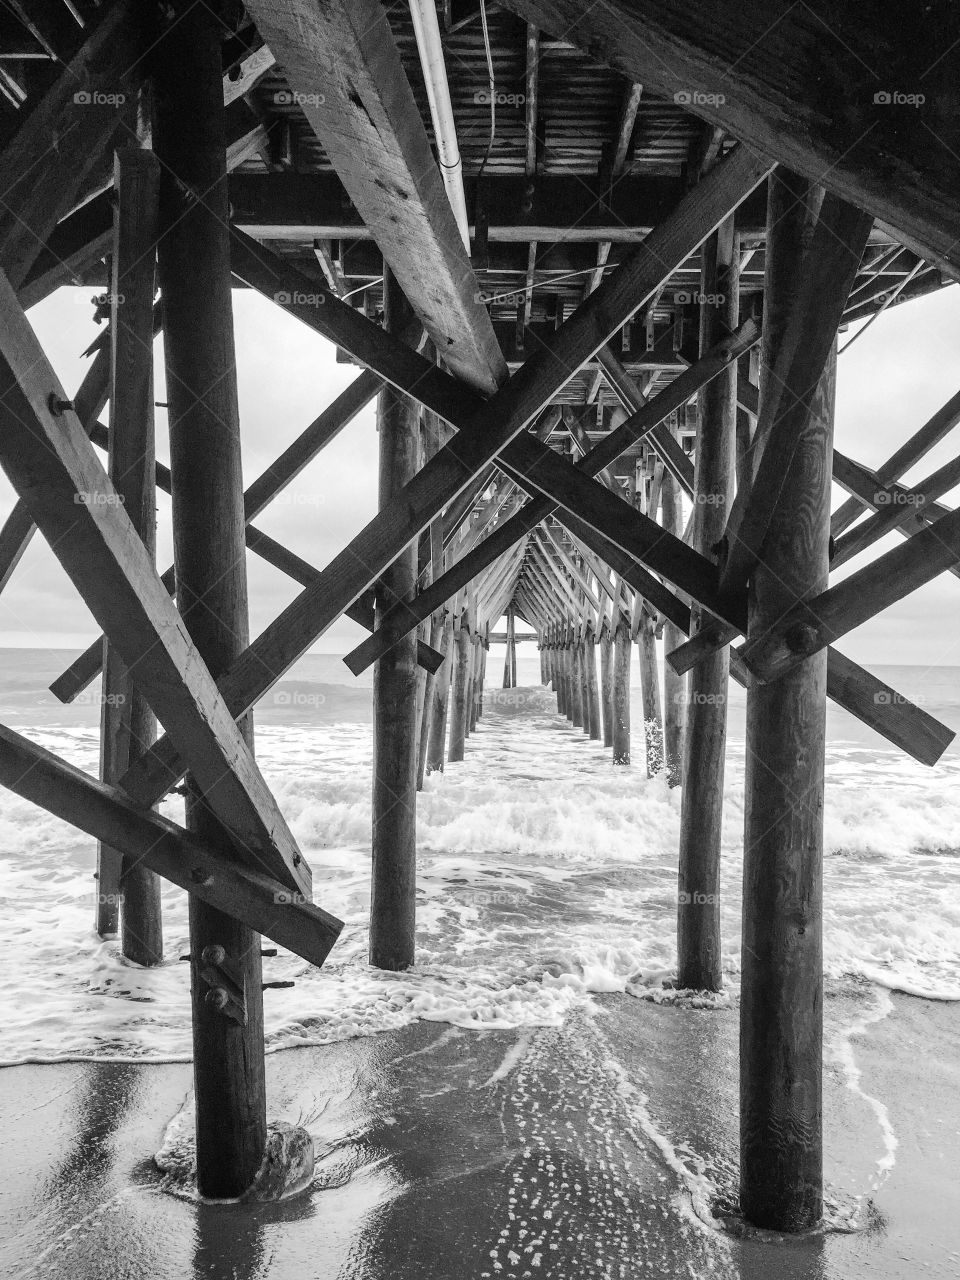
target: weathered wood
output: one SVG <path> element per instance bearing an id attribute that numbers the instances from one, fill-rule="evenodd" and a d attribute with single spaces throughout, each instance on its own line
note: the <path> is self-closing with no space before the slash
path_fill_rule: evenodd
<path id="1" fill-rule="evenodd" d="M 98 350 L 74 397 L 75 413 L 89 435 L 108 398 L 111 378 L 111 363 L 110 346 L 106 344 Z M 5 587 L 36 531 L 36 525 L 25 502 L 19 497 L 0 530 L 0 592 Z M 97 661 L 100 655 L 98 648 Z"/>
<path id="2" fill-rule="evenodd" d="M 229 256 L 226 162 L 219 19 L 212 9 L 177 0 L 165 10 L 170 23 L 156 46 L 153 141 L 161 166 L 161 234 L 158 241 L 159 278 L 163 298 L 175 566 L 180 629 L 187 628 L 196 648 L 192 660 L 220 674 L 248 643 L 243 491 Z M 261 1165 L 266 1139 L 261 945 L 257 932 L 193 895 L 189 901 L 198 1190 L 207 1197 L 237 1197 L 253 1183 Z M 189 760 L 186 824 L 204 843 L 226 849 L 229 816 L 213 802 L 209 779 Z M 244 1019 L 227 1018 L 210 995 L 206 960 L 212 947 L 221 947 L 244 993 Z M 232 727 L 239 751 L 252 762 L 253 720 L 248 715 Z M 202 199 L 184 199 L 184 193 L 203 193 Z M 296 850 L 297 872 L 305 864 Z"/>
<path id="3" fill-rule="evenodd" d="M 123 0 L 106 8 L 85 41 L 51 86 L 34 105 L 28 98 L 29 113 L 3 151 L 0 164 L 4 184 L 3 203 L 0 212 L 0 265 L 14 289 L 20 289 L 59 220 L 72 209 L 91 174 L 102 164 L 106 146 L 120 127 L 128 102 L 136 92 L 143 73 L 136 12 L 131 0 Z"/>
<path id="4" fill-rule="evenodd" d="M 241 866 L 235 858 L 155 812 L 135 804 L 123 791 L 95 779 L 4 725 L 0 727 L 0 782 L 18 795 L 112 847 L 122 847 L 131 861 L 140 861 L 153 872 L 225 914 L 234 917 L 315 966 L 322 965 L 342 930 L 344 923 L 264 873 Z"/>
<path id="5" fill-rule="evenodd" d="M 450 716 L 450 735 L 447 758 L 450 763 L 464 760 L 464 746 L 468 728 L 468 713 L 467 702 L 471 655 L 470 632 L 464 615 L 455 627 L 455 664 L 452 677 Z"/>
<path id="6" fill-rule="evenodd" d="M 676 673 L 665 657 L 663 664 L 664 702 L 664 766 L 667 782 L 672 787 L 681 784 L 683 765 L 683 740 L 686 693 L 684 679 Z M 664 471 L 661 489 L 661 523 L 668 532 L 679 538 L 682 533 L 682 513 L 679 489 L 673 476 Z M 664 619 L 663 642 L 665 655 L 682 643 L 685 634 L 670 617 Z"/>
<path id="7" fill-rule="evenodd" d="M 824 197 L 802 269 L 796 280 L 798 295 L 790 316 L 789 327 L 779 347 L 775 383 L 762 399 L 758 423 L 752 446 L 751 484 L 737 491 L 723 534 L 724 554 L 721 576 L 721 590 L 734 593 L 742 591 L 762 552 L 766 531 L 779 502 L 790 500 L 784 483 L 792 458 L 804 431 L 821 372 L 830 356 L 838 326 L 872 226 L 872 219 L 861 211 L 830 195 Z M 771 180 L 771 186 L 785 180 L 779 172 Z"/>
<path id="8" fill-rule="evenodd" d="M 720 862 L 729 664 L 728 649 L 723 649 L 695 668 L 688 680 L 679 853 L 677 935 L 678 985 L 682 988 L 719 991 L 722 985 L 720 921 Z M 722 536 L 734 489 L 737 365 L 732 366 L 700 392 L 695 496 L 691 544 L 708 557 Z M 738 322 L 739 306 L 739 241 L 731 219 L 704 247 L 701 284 L 700 348 L 709 348 Z M 705 616 L 696 604 L 691 609 L 692 631 L 700 628 Z"/>
<path id="9" fill-rule="evenodd" d="M 612 748 L 614 739 L 613 663 L 613 639 L 608 620 L 604 619 L 600 634 L 601 690 L 601 700 L 603 743 L 604 747 Z"/>
<path id="10" fill-rule="evenodd" d="M 930 420 L 875 471 L 881 483 L 888 484 L 898 480 L 907 469 L 918 462 L 960 422 L 960 391 L 932 416 Z M 831 535 L 837 539 L 850 526 L 863 510 L 863 503 L 852 498 L 844 502 L 831 517 Z"/>
<path id="11" fill-rule="evenodd" d="M 300 891 L 309 891 L 309 875 L 290 834 L 207 669 L 201 661 L 74 412 L 57 406 L 67 401 L 6 279 L 0 279 L 0 380 L 3 390 L 0 461 L 51 547 L 129 668 L 134 670 L 137 684 L 205 787 L 210 802 L 251 857 L 263 859 L 270 872 Z"/>
<path id="12" fill-rule="evenodd" d="M 960 37 L 957 12 L 945 2 L 911 12 L 911 39 L 904 42 L 901 12 L 873 5 L 868 18 L 860 7 L 818 9 L 786 0 L 752 0 L 720 10 L 707 0 L 618 0 L 588 9 L 578 0 L 507 0 L 505 7 L 553 35 L 577 45 L 630 79 L 671 100 L 680 91 L 689 110 L 889 224 L 914 251 L 955 271 L 960 265 L 960 130 L 950 109 L 956 67 L 944 54 Z M 877 97 L 878 68 L 893 68 L 902 82 L 925 95 L 923 110 L 889 105 L 889 95 Z"/>
<path id="13" fill-rule="evenodd" d="M 443 771 L 445 758 L 447 717 L 451 682 L 451 673 L 455 658 L 453 624 L 452 614 L 447 612 L 444 619 L 442 641 L 443 664 L 437 671 L 431 711 L 430 734 L 427 761 L 427 772 Z"/>
<path id="14" fill-rule="evenodd" d="M 908 540 L 848 577 L 841 583 L 804 602 L 788 609 L 764 631 L 749 637 L 741 651 L 745 661 L 758 680 L 766 682 L 790 671 L 809 656 L 928 582 L 960 561 L 960 510 L 956 510 L 923 529 Z"/>
<path id="15" fill-rule="evenodd" d="M 586 721 L 590 738 L 597 741 L 601 740 L 602 736 L 600 697 L 597 676 L 596 643 L 594 629 L 588 622 L 584 630 L 583 649 L 583 659 L 585 670 L 585 680 L 587 695 L 587 710 Z"/>
<path id="16" fill-rule="evenodd" d="M 630 671 L 631 649 L 630 627 L 626 619 L 621 616 L 614 630 L 613 651 L 613 764 L 626 766 L 630 764 L 631 755 L 630 732 Z"/>
<path id="17" fill-rule="evenodd" d="M 251 0 L 249 12 L 284 70 L 285 77 L 330 160 L 446 365 L 468 384 L 489 393 L 506 380 L 507 369 L 488 316 L 479 296 L 475 277 L 383 7 L 375 0 L 332 0 L 320 7 L 308 0 Z"/>
<path id="18" fill-rule="evenodd" d="M 813 1228 L 822 1214 L 822 875 L 825 718 L 827 666 L 825 653 L 808 658 L 801 668 L 770 687 L 752 683 L 747 693 L 742 970 L 740 1026 L 741 1209 L 749 1221 L 760 1227 L 789 1232 Z M 828 360 L 785 480 L 791 500 L 774 511 L 762 558 L 751 579 L 748 638 L 763 634 L 794 600 L 816 594 L 827 582 L 835 357 Z M 760 401 L 782 389 L 769 385 L 778 375 L 797 300 L 796 282 L 810 267 L 803 250 L 813 193 L 805 200 L 802 186 L 779 179 L 771 184 Z M 783 395 L 803 395 L 808 384 L 783 388 Z"/>
<path id="19" fill-rule="evenodd" d="M 583 645 L 583 625 L 578 628 L 573 645 L 572 653 L 573 659 L 574 701 L 573 724 L 589 736 L 589 697 L 586 678 L 586 672 Z"/>
<path id="20" fill-rule="evenodd" d="M 153 353 L 153 317 L 155 286 L 155 250 L 159 226 L 159 164 L 152 152 L 125 147 L 116 153 L 114 166 L 115 220 L 111 290 L 111 418 L 116 425 L 110 440 L 109 476 L 152 560 L 156 550 L 156 508 Z M 118 900 L 122 886 L 121 947 L 124 957 L 142 965 L 157 965 L 164 958 L 159 877 L 144 864 L 101 842 L 98 847 L 98 931 L 110 922 L 99 916 L 102 907 Z M 122 660 L 104 638 L 104 674 L 101 704 L 101 779 L 114 784 L 127 769 L 132 755 L 146 749 L 156 737 L 156 722 L 151 709 Z"/>
<path id="21" fill-rule="evenodd" d="M 372 868 L 369 955 L 371 965 L 396 972 L 408 968 L 414 962 L 416 877 L 417 674 L 416 661 L 417 634 L 412 631 L 380 658 L 374 668 L 373 709 L 374 714 Z M 388 386 L 381 393 L 379 409 L 379 506 L 384 508 L 417 471 L 419 451 L 419 410 L 415 403 Z M 377 624 L 396 603 L 413 597 L 417 578 L 416 545 L 411 542 L 383 574 L 377 593 Z M 398 332 L 409 323 L 410 309 L 391 270 L 384 270 L 385 327 Z"/>
<path id="22" fill-rule="evenodd" d="M 763 178 L 766 167 L 738 150 L 723 160 L 611 278 L 606 281 L 494 397 L 468 416 L 455 406 L 466 403 L 460 385 L 379 330 L 376 342 L 368 342 L 376 371 L 389 380 L 400 365 L 404 374 L 401 391 L 412 377 L 411 392 L 431 408 L 458 426 L 458 433 L 326 568 L 313 588 L 306 589 L 268 627 L 226 675 L 222 685 L 237 716 L 254 703 L 371 583 L 375 582 L 384 568 L 501 449 L 524 468 L 560 464 L 565 483 L 572 468 L 523 429 L 583 362 L 648 298 L 662 278 Z M 170 776 L 169 745 L 162 741 L 135 769 L 139 778 Z M 354 318 L 348 323 L 367 340 L 367 321 L 329 294 L 324 304 L 304 308 L 311 313 L 331 313 L 334 302 Z M 384 354 L 393 362 L 388 374 Z"/>
<path id="23" fill-rule="evenodd" d="M 503 681 L 502 688 L 509 689 L 516 687 L 517 676 L 516 669 L 515 615 L 512 606 L 507 613 L 507 627 Z"/>
<path id="24" fill-rule="evenodd" d="M 656 776 L 663 768 L 663 724 L 658 672 L 655 632 L 655 619 L 648 611 L 641 610 L 637 640 L 642 703 L 643 707 L 646 768 L 648 777 Z"/>

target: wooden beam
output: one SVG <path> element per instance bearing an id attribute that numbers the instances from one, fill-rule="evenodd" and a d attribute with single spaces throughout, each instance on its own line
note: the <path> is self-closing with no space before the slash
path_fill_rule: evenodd
<path id="1" fill-rule="evenodd" d="M 237 716 L 249 708 L 339 615 L 370 586 L 393 559 L 498 453 L 524 468 L 559 464 L 566 489 L 567 473 L 578 474 L 524 429 L 571 376 L 647 298 L 676 262 L 683 259 L 763 179 L 767 167 L 739 148 L 727 156 L 611 278 L 604 283 L 490 401 L 481 401 L 452 379 L 380 330 L 374 343 L 365 332 L 363 318 L 328 295 L 322 305 L 303 304 L 308 315 L 331 312 L 334 303 L 353 318 L 348 322 L 373 354 L 376 371 L 392 382 L 402 367 L 404 382 L 399 386 L 458 427 L 458 433 L 329 565 L 320 578 L 276 618 L 223 678 L 223 688 Z M 169 766 L 161 762 L 170 745 L 164 742 L 132 769 L 158 780 Z M 607 492 L 585 481 L 602 496 Z"/>
<path id="2" fill-rule="evenodd" d="M 904 44 L 900 13 L 875 8 L 867 22 L 858 8 L 830 8 L 823 17 L 815 8 L 785 0 L 746 0 L 721 16 L 708 0 L 617 0 L 587 9 L 579 0 L 506 0 L 505 6 L 549 33 L 571 42 L 653 92 L 681 102 L 690 111 L 878 218 L 917 253 L 956 272 L 960 265 L 960 125 L 948 109 L 956 73 L 954 58 L 945 55 L 960 35 L 956 12 L 941 5 L 916 13 L 909 46 Z M 923 103 L 900 105 L 889 101 L 894 88 L 882 78 L 893 67 L 909 92 L 924 96 Z"/>
<path id="3" fill-rule="evenodd" d="M 383 7 L 375 0 L 332 0 L 320 7 L 308 0 L 251 0 L 248 10 L 285 71 L 286 79 L 348 192 L 447 367 L 472 387 L 490 394 L 506 379 L 507 369 L 488 316 L 478 296 L 476 280 Z"/>
<path id="4" fill-rule="evenodd" d="M 877 469 L 877 475 L 881 483 L 888 484 L 899 479 L 907 469 L 918 462 L 960 422 L 960 392 L 958 392 L 916 433 Z M 862 512 L 864 504 L 851 498 L 841 505 L 831 517 L 831 535 L 836 539 L 847 529 Z"/>
<path id="5" fill-rule="evenodd" d="M 321 967 L 343 928 L 343 922 L 289 889 L 288 884 L 241 865 L 232 857 L 151 810 L 138 806 L 121 789 L 100 782 L 4 725 L 0 727 L 0 783 L 18 795 L 104 843 L 124 849 L 131 864 L 139 863 L 215 908 L 238 919 L 311 964 Z"/>
<path id="6" fill-rule="evenodd" d="M 0 435 L 0 463 L 90 609 L 134 675 L 136 683 L 208 791 L 208 798 L 248 857 L 297 890 L 309 893 L 310 874 L 206 667 L 202 663 L 73 410 L 58 407 L 69 403 L 5 277 L 0 276 L 0 378 L 2 431 Z"/>
<path id="7" fill-rule="evenodd" d="M 766 533 L 782 494 L 786 475 L 807 421 L 820 376 L 833 347 L 842 312 L 864 250 L 872 222 L 867 215 L 829 194 L 824 199 L 804 263 L 799 296 L 793 302 L 788 330 L 761 398 L 760 415 L 751 449 L 753 455 L 751 484 L 737 491 L 724 534 L 725 554 L 721 574 L 723 591 L 741 592 L 761 553 Z"/>
<path id="8" fill-rule="evenodd" d="M 131 0 L 121 0 L 105 9 L 80 48 L 47 91 L 40 97 L 0 155 L 0 170 L 4 175 L 3 207 L 0 211 L 0 266 L 14 288 L 19 290 L 59 220 L 72 209 L 89 177 L 102 163 L 106 147 L 120 126 L 129 100 L 137 90 L 143 69 L 138 47 L 138 22 Z"/>
<path id="9" fill-rule="evenodd" d="M 765 632 L 749 639 L 740 651 L 748 667 L 759 680 L 770 681 L 793 669 L 807 657 L 874 616 L 960 561 L 960 510 L 956 510 L 918 532 L 907 541 L 808 601 L 789 610 Z"/>

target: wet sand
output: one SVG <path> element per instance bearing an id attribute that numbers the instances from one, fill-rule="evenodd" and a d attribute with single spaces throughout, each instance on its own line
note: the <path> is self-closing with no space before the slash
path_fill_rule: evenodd
<path id="1" fill-rule="evenodd" d="M 861 1277 L 954 1277 L 960 1273 L 960 1007 L 895 996 L 893 1013 L 851 1038 L 852 1056 L 827 1060 L 825 1090 L 828 1174 L 835 1226 L 851 1213 L 866 1227 L 782 1242 L 730 1236 L 701 1220 L 717 1199 L 735 1195 L 737 1013 L 664 1006 L 612 995 L 561 1027 L 477 1032 L 426 1021 L 372 1037 L 276 1053 L 267 1060 L 271 1116 L 307 1123 L 318 1147 L 317 1176 L 309 1195 L 277 1206 L 199 1205 L 159 1175 L 151 1157 L 191 1090 L 190 1066 L 99 1062 L 19 1066 L 0 1071 L 0 1274 L 9 1278 L 281 1280 L 479 1280 L 486 1277 L 733 1277 L 745 1280 L 857 1280 Z M 843 1026 L 862 1018 L 864 1002 L 855 990 L 827 1000 L 827 1021 Z M 897 1143 L 892 1171 L 871 1191 L 891 1153 L 883 1129 L 884 1105 Z"/>

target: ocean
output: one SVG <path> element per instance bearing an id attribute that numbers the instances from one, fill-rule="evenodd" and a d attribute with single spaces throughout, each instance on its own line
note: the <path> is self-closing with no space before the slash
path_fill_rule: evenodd
<path id="1" fill-rule="evenodd" d="M 549 1164 L 564 1134 L 557 1099 L 572 1107 L 571 1131 L 596 1144 L 610 1206 L 603 1248 L 571 1271 L 569 1236 L 531 1251 L 512 1234 L 526 1183 L 501 1169 L 498 1234 L 482 1248 L 485 1225 L 473 1233 L 478 1268 L 413 1259 L 411 1275 L 731 1275 L 900 1275 L 885 1255 L 853 1250 L 839 1270 L 802 1256 L 795 1270 L 749 1270 L 720 1227 L 717 1206 L 734 1194 L 736 1019 L 738 993 L 744 754 L 744 693 L 731 689 L 721 892 L 725 991 L 712 999 L 673 996 L 679 794 L 639 765 L 614 769 L 608 752 L 556 715 L 554 696 L 540 686 L 536 648 L 520 645 L 518 690 L 497 690 L 503 649 L 491 650 L 484 716 L 462 762 L 428 778 L 419 799 L 417 966 L 407 974 L 378 973 L 366 965 L 370 854 L 371 680 L 354 681 L 336 655 L 308 655 L 256 708 L 256 757 L 313 869 L 315 900 L 347 924 L 322 971 L 284 953 L 265 961 L 265 980 L 293 980 L 294 988 L 266 991 L 266 1030 L 276 1106 L 313 1127 L 321 1151 L 315 1195 L 353 1186 L 348 1218 L 394 1203 L 408 1185 L 390 1166 L 390 1141 L 381 1133 L 377 1156 L 350 1166 L 366 1062 L 382 1082 L 383 1053 L 399 1053 L 407 1093 L 390 1104 L 400 1128 L 424 1121 L 430 1097 L 445 1115 L 460 1091 L 520 1089 L 526 1101 L 500 1102 L 475 1131 L 514 1147 L 541 1161 L 541 1186 L 565 1181 Z M 831 1230 L 875 1238 L 883 1189 L 904 1166 L 903 1108 L 920 1104 L 911 1088 L 877 1092 L 866 1076 L 902 1059 L 932 1071 L 957 1039 L 960 965 L 960 749 L 953 745 L 933 770 L 913 763 L 837 708 L 828 717 L 824 908 L 825 1064 L 830 1104 L 849 1126 L 829 1170 Z M 10 793 L 0 794 L 0 1063 L 0 1079 L 38 1079 L 28 1064 L 59 1064 L 71 1080 L 93 1065 L 99 1080 L 156 1063 L 170 1068 L 147 1079 L 189 1081 L 190 1037 L 185 894 L 164 890 L 165 964 L 151 971 L 130 965 L 93 932 L 95 843 Z M 0 657 L 0 719 L 82 768 L 97 771 L 99 690 L 64 709 L 46 689 L 73 655 L 5 649 Z M 644 1175 L 663 1194 L 662 1216 L 681 1245 L 658 1270 L 643 1266 L 617 1197 Z M 960 731 L 960 668 L 878 667 L 875 674 Z M 155 1095 L 155 1150 L 176 1151 L 189 1127 L 189 1085 Z M 960 1239 L 951 1220 L 913 1259 L 929 1275 L 960 1273 Z M 22 1275 L 91 1275 L 63 1243 L 42 1266 L 13 1251 Z M 315 1276 L 381 1275 L 345 1245 Z M 708 1094 L 716 1132 L 702 1133 L 688 1111 Z M 639 683 L 634 672 L 634 760 L 642 760 Z M 345 1061 L 357 1072 L 350 1092 L 330 1063 Z M 336 1104 L 319 1093 L 317 1066 L 335 1084 Z M 561 1061 L 586 1074 L 577 1086 L 557 1075 Z M 716 1082 L 696 1060 L 709 1042 Z M 944 1150 L 959 1137 L 955 1101 Z M 162 812 L 181 819 L 182 803 L 173 796 Z M 688 1100 L 681 1112 L 675 1089 L 684 1080 Z M 719 1079 L 728 1095 L 717 1116 Z M 441 1184 L 425 1175 L 435 1201 Z M 382 1130 L 386 1112 L 370 1103 Z M 255 1268 L 235 1274 L 288 1274 Z"/>

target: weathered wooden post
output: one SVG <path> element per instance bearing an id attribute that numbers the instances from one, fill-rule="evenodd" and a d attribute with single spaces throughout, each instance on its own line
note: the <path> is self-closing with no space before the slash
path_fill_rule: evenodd
<path id="1" fill-rule="evenodd" d="M 426 673 L 426 678 L 423 684 L 423 700 L 418 743 L 417 789 L 422 791 L 425 773 L 429 771 L 427 767 L 434 721 L 434 712 L 438 682 L 441 677 L 439 671 Z M 444 633 L 444 620 L 443 613 L 439 611 L 431 617 L 429 643 L 432 648 L 441 651 Z"/>
<path id="2" fill-rule="evenodd" d="M 641 605 L 637 637 L 640 681 L 644 719 L 644 733 L 647 775 L 653 777 L 661 770 L 663 761 L 663 728 L 655 630 L 656 618 L 645 605 Z"/>
<path id="3" fill-rule="evenodd" d="M 540 664 L 540 681 L 542 686 L 546 686 L 549 682 L 548 669 L 548 656 L 543 633 L 538 634 L 538 648 Z"/>
<path id="4" fill-rule="evenodd" d="M 747 697 L 741 1030 L 741 1207 L 746 1217 L 758 1226 L 794 1232 L 815 1226 L 822 1214 L 822 881 L 826 650 L 820 651 L 772 683 L 750 687 Z M 787 499 L 776 508 L 750 588 L 748 638 L 763 634 L 790 607 L 827 587 L 835 358 L 829 359 L 783 488 Z M 778 170 L 770 181 L 760 395 L 766 394 L 801 282 L 803 249 L 814 196 L 804 181 Z M 804 395 L 808 387 L 784 387 L 783 396 Z"/>
<path id="5" fill-rule="evenodd" d="M 587 652 L 586 643 L 587 621 L 585 616 L 581 624 L 577 649 L 577 657 L 580 688 L 580 702 L 582 718 L 582 730 L 585 736 L 590 736 L 590 708 L 589 675 L 587 664 Z"/>
<path id="6" fill-rule="evenodd" d="M 377 968 L 399 971 L 413 964 L 415 936 L 416 795 L 417 754 L 417 630 L 410 631 L 374 665 L 372 876 L 369 960 Z M 415 402 L 386 385 L 379 395 L 378 414 L 379 444 L 379 504 L 381 508 L 416 474 L 419 452 L 419 411 Z M 397 601 L 413 598 L 417 585 L 417 546 L 412 542 L 383 575 L 377 597 L 377 622 Z M 413 314 L 391 271 L 384 269 L 384 323 L 389 332 L 398 333 L 410 325 Z"/>
<path id="7" fill-rule="evenodd" d="M 574 686 L 574 663 L 572 634 L 574 629 L 568 620 L 563 627 L 563 648 L 562 652 L 563 662 L 564 688 L 564 712 L 571 725 L 574 721 L 574 699 L 575 695 Z"/>
<path id="8" fill-rule="evenodd" d="M 477 715 L 479 720 L 483 716 L 485 679 L 487 656 L 489 649 L 489 624 L 487 622 L 484 635 L 479 637 L 480 653 L 480 675 L 477 693 Z"/>
<path id="9" fill-rule="evenodd" d="M 173 505 L 173 530 L 178 606 L 200 655 L 216 677 L 248 646 L 243 489 L 231 293 L 220 23 L 211 7 L 175 0 L 170 23 L 155 45 L 154 146 L 161 165 L 161 232 L 158 244 L 159 279 L 162 288 Z M 251 1187 L 260 1167 L 266 1141 L 261 954 L 260 937 L 248 927 L 191 895 L 189 901 L 198 1188 L 205 1197 L 234 1197 Z M 212 989 L 201 975 L 208 947 L 222 947 L 233 977 L 245 994 L 245 1020 L 234 1020 L 207 999 Z M 232 841 L 188 777 L 187 826 L 208 845 L 234 857 Z M 252 744 L 252 718 L 242 719 L 246 739 Z"/>
<path id="10" fill-rule="evenodd" d="M 452 611 L 446 610 L 443 616 L 442 639 L 440 649 L 444 656 L 443 665 L 437 670 L 430 710 L 430 724 L 427 760 L 427 772 L 443 772 L 445 759 L 447 715 L 451 685 L 451 674 L 455 661 L 455 652 Z"/>
<path id="11" fill-rule="evenodd" d="M 664 680 L 664 765 L 667 782 L 672 787 L 679 785 L 682 779 L 684 718 L 686 695 L 686 679 L 675 672 L 668 661 L 663 662 Z M 668 469 L 664 468 L 661 490 L 661 516 L 664 529 L 679 539 L 682 535 L 682 512 L 678 483 Z M 667 618 L 664 622 L 664 655 L 668 654 L 685 641 L 686 635 Z M 671 423 L 671 435 L 677 436 L 676 424 Z"/>
<path id="12" fill-rule="evenodd" d="M 514 609 L 511 604 L 507 611 L 506 620 L 506 638 L 504 671 L 502 688 L 507 689 L 516 687 L 516 650 Z"/>
<path id="13" fill-rule="evenodd" d="M 571 661 L 571 677 L 572 723 L 575 728 L 584 728 L 583 675 L 583 668 L 581 644 L 581 628 L 578 623 L 572 630 L 570 651 Z"/>
<path id="14" fill-rule="evenodd" d="M 452 677 L 450 720 L 450 738 L 447 758 L 450 763 L 464 760 L 465 741 L 468 716 L 467 704 L 470 660 L 472 649 L 466 611 L 464 611 L 459 620 L 454 632 L 454 648 L 456 659 Z"/>
<path id="15" fill-rule="evenodd" d="M 630 733 L 630 673 L 631 647 L 630 624 L 626 617 L 621 614 L 614 632 L 613 679 L 613 761 L 615 765 L 629 765 L 631 756 Z"/>
<path id="16" fill-rule="evenodd" d="M 116 153 L 114 167 L 114 241 L 110 298 L 111 320 L 111 368 L 109 473 L 136 530 L 151 553 L 156 551 L 156 501 L 153 358 L 153 318 L 155 283 L 155 258 L 159 227 L 159 163 L 152 151 L 124 147 Z M 120 902 L 121 950 L 125 958 L 147 966 L 163 961 L 160 879 L 143 864 L 101 844 L 98 850 L 98 930 L 116 933 L 116 912 Z M 155 716 L 117 654 L 105 638 L 101 714 L 101 778 L 116 783 L 133 759 L 154 742 L 156 734 Z"/>
<path id="17" fill-rule="evenodd" d="M 601 702 L 603 729 L 603 743 L 605 747 L 612 747 L 614 738 L 613 659 L 613 639 L 609 619 L 604 617 L 600 634 L 601 678 Z"/>
<path id="18" fill-rule="evenodd" d="M 570 715 L 568 695 L 568 686 L 566 665 L 565 632 L 562 624 L 558 623 L 555 626 L 555 658 L 557 678 L 557 695 L 558 713 L 569 719 Z"/>
<path id="19" fill-rule="evenodd" d="M 475 731 L 480 713 L 480 704 L 483 674 L 483 658 L 484 654 L 482 638 L 475 630 L 471 638 L 472 648 L 470 703 L 469 729 L 471 733 Z"/>
<path id="20" fill-rule="evenodd" d="M 587 702 L 587 714 L 586 718 L 590 739 L 599 741 L 602 735 L 601 722 L 600 700 L 597 676 L 596 655 L 596 647 L 592 623 L 588 621 L 584 630 L 583 650 L 586 678 Z"/>
<path id="21" fill-rule="evenodd" d="M 720 859 L 729 651 L 724 647 L 693 668 L 688 677 L 678 888 L 678 983 L 681 988 L 716 991 L 722 986 L 720 924 Z M 716 559 L 715 547 L 723 535 L 733 493 L 736 417 L 736 366 L 734 362 L 700 392 L 692 544 L 701 554 Z M 704 352 L 737 326 L 739 316 L 738 241 L 731 218 L 704 245 L 701 279 L 700 348 Z M 702 625 L 701 611 L 693 605 L 692 634 Z"/>

